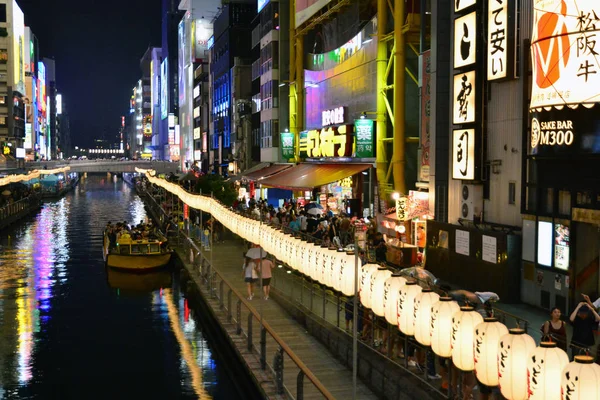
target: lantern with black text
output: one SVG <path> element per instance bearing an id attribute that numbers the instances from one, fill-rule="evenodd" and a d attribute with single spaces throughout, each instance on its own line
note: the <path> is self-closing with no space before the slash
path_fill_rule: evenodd
<path id="1" fill-rule="evenodd" d="M 421 344 L 425 346 L 431 346 L 431 310 L 433 305 L 439 301 L 440 296 L 430 289 L 423 289 L 421 293 L 416 296 L 415 300 L 414 309 L 415 319 L 414 324 L 415 328 L 414 335 L 416 340 Z"/>
<path id="2" fill-rule="evenodd" d="M 537 347 L 529 357 L 527 371 L 529 400 L 561 400 L 561 393 L 560 389 L 562 372 L 569 362 L 566 352 L 556 346 L 558 345 L 553 342 L 541 342 L 539 347 Z"/>
<path id="3" fill-rule="evenodd" d="M 475 369 L 474 360 L 475 327 L 483 322 L 483 317 L 472 307 L 461 307 L 459 311 L 453 316 L 452 333 L 452 360 L 455 366 L 462 371 L 472 371 Z"/>
<path id="4" fill-rule="evenodd" d="M 367 308 L 371 308 L 371 297 L 370 293 L 371 285 L 371 279 L 372 275 L 376 272 L 380 265 L 374 264 L 365 264 L 362 268 L 362 273 L 360 279 L 360 299 L 363 306 Z"/>
<path id="5" fill-rule="evenodd" d="M 525 330 L 518 328 L 508 330 L 510 332 L 500 338 L 498 359 L 499 377 L 499 385 L 502 395 L 509 399 L 516 400 L 524 400 L 528 398 L 528 392 L 527 367 L 529 358 L 536 346 L 533 338 L 526 334 Z"/>
<path id="6" fill-rule="evenodd" d="M 394 273 L 385 281 L 384 288 L 384 307 L 385 317 L 388 323 L 397 326 L 398 322 L 397 306 L 397 302 L 399 294 L 400 288 L 405 285 L 406 279 L 398 273 Z"/>
<path id="7" fill-rule="evenodd" d="M 392 273 L 387 268 L 381 267 L 372 275 L 371 280 L 371 307 L 374 313 L 378 316 L 384 316 L 384 287 L 386 280 L 390 277 Z"/>
<path id="8" fill-rule="evenodd" d="M 360 266 L 360 260 L 357 260 L 356 256 L 354 252 L 348 252 L 345 254 L 340 254 L 338 263 L 339 269 L 339 282 L 340 290 L 344 295 L 349 296 L 353 296 L 358 289 L 359 288 L 355 288 L 355 279 L 357 266 L 356 263 L 358 262 Z"/>
<path id="9" fill-rule="evenodd" d="M 414 336 L 414 305 L 415 299 L 420 292 L 421 294 L 422 288 L 414 281 L 407 281 L 405 285 L 400 288 L 398 300 L 398 326 L 401 332 L 409 336 Z"/>
<path id="10" fill-rule="evenodd" d="M 457 302 L 450 297 L 440 297 L 439 301 L 432 306 L 431 315 L 431 346 L 434 353 L 441 357 L 449 358 L 452 354 L 452 319 L 455 314 L 461 310 Z"/>
<path id="11" fill-rule="evenodd" d="M 562 398 L 566 400 L 600 400 L 600 366 L 594 363 L 593 357 L 580 355 L 574 357 L 574 361 L 568 364 L 562 372 L 561 387 Z"/>
<path id="12" fill-rule="evenodd" d="M 475 373 L 478 380 L 485 385 L 490 386 L 498 386 L 498 347 L 500 338 L 508 333 L 507 327 L 495 318 L 485 318 L 483 322 L 475 327 L 475 346 L 474 351 Z"/>

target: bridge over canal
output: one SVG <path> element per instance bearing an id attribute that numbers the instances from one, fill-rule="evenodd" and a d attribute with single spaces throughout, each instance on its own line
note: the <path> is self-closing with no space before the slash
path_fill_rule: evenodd
<path id="1" fill-rule="evenodd" d="M 25 168 L 30 170 L 41 169 L 52 169 L 66 166 L 70 166 L 72 172 L 87 173 L 131 173 L 135 172 L 135 168 L 150 169 L 156 170 L 160 174 L 173 172 L 176 173 L 179 166 L 179 163 L 160 161 L 154 161 L 132 160 L 123 161 L 119 160 L 95 160 L 63 160 L 39 162 L 30 162 L 25 164 Z"/>

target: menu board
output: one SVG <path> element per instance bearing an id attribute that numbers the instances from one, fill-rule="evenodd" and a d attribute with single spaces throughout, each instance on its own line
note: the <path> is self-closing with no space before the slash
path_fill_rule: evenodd
<path id="1" fill-rule="evenodd" d="M 554 264 L 555 268 L 564 270 L 568 270 L 569 266 L 570 240 L 570 229 L 568 226 L 561 224 L 555 224 L 554 227 L 555 238 L 554 253 Z"/>
<path id="2" fill-rule="evenodd" d="M 496 264 L 497 262 L 497 240 L 495 237 L 483 235 L 482 238 L 482 257 L 483 261 L 485 261 Z"/>
<path id="3" fill-rule="evenodd" d="M 461 254 L 468 256 L 469 256 L 469 233 L 468 231 L 456 230 L 455 245 L 455 249 L 456 253 Z"/>

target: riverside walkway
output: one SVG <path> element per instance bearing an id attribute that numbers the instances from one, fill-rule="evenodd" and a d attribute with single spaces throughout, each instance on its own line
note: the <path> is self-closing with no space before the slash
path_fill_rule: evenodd
<path id="1" fill-rule="evenodd" d="M 261 295 L 261 290 L 257 284 L 254 291 L 255 297 L 249 303 L 288 345 L 336 399 L 351 399 L 353 395 L 352 380 L 352 371 L 331 355 L 326 347 L 310 334 L 283 308 L 274 299 L 264 300 Z M 246 288 L 243 275 L 243 257 L 246 247 L 242 241 L 238 240 L 228 240 L 223 243 L 213 244 L 212 251 L 203 250 L 203 256 L 208 260 L 212 260 L 212 265 L 239 293 L 246 294 Z M 284 359 L 284 384 L 291 393 L 297 393 L 297 371 L 290 360 Z M 356 393 L 358 399 L 378 399 L 379 397 L 359 380 Z M 324 398 L 312 385 L 305 384 L 304 399 Z M 267 356 L 267 360 L 273 360 L 277 349 L 275 341 L 267 336 Z M 250 314 L 248 310 L 242 310 L 241 321 L 247 321 Z M 261 337 L 256 334 L 256 338 Z"/>

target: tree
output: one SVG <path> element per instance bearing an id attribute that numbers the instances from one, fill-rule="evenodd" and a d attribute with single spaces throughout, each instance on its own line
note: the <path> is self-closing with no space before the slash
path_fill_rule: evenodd
<path id="1" fill-rule="evenodd" d="M 205 175 L 201 175 L 196 183 L 194 190 L 197 193 L 201 193 L 209 196 L 213 194 L 215 198 L 227 206 L 231 206 L 238 196 L 237 192 L 234 187 L 233 183 L 226 181 L 222 176 L 215 174 L 209 174 Z"/>

